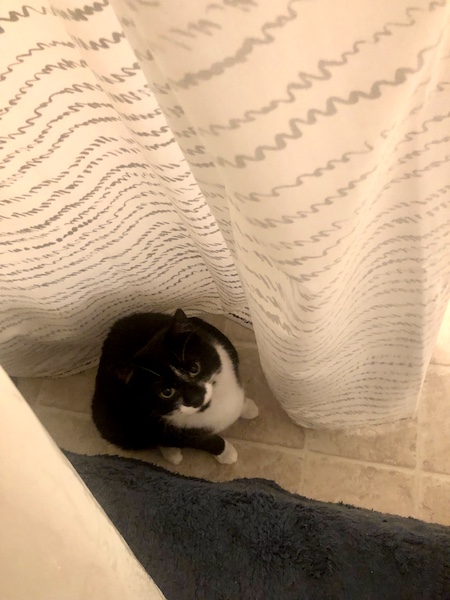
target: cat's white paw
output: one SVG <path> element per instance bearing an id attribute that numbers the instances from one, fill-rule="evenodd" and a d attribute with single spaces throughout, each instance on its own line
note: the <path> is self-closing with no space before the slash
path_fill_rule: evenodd
<path id="1" fill-rule="evenodd" d="M 182 462 L 183 458 L 182 452 L 179 448 L 169 447 L 159 447 L 160 452 L 165 459 L 169 462 L 174 465 L 178 465 Z"/>
<path id="2" fill-rule="evenodd" d="M 237 461 L 238 455 L 236 450 L 232 444 L 225 440 L 225 446 L 224 451 L 219 455 L 214 456 L 218 462 L 222 464 L 233 464 Z"/>
<path id="3" fill-rule="evenodd" d="M 253 400 L 249 398 L 245 398 L 244 404 L 241 413 L 240 417 L 248 420 L 256 418 L 259 414 L 259 409 Z"/>

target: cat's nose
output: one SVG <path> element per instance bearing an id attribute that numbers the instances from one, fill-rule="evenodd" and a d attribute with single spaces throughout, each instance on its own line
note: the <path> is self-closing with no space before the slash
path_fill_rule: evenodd
<path id="1" fill-rule="evenodd" d="M 184 404 L 191 407 L 195 408 L 199 408 L 203 405 L 205 397 L 205 393 L 204 389 L 198 389 L 192 392 L 188 395 L 185 396 L 184 400 Z"/>

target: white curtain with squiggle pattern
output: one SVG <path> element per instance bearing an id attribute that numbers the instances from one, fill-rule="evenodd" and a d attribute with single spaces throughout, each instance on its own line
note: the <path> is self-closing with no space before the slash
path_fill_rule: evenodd
<path id="1" fill-rule="evenodd" d="M 450 171 L 450 4 L 444 0 L 339 2 L 295 0 L 141 1 L 87 2 L 31 2 L 23 8 L 8 0 L 0 8 L 1 117 L 0 128 L 0 251 L 2 256 L 0 318 L 0 361 L 12 375 L 66 374 L 95 364 L 106 328 L 121 314 L 148 309 L 224 312 L 253 322 L 265 374 L 279 401 L 299 424 L 331 427 L 381 423 L 413 414 L 449 295 Z"/>

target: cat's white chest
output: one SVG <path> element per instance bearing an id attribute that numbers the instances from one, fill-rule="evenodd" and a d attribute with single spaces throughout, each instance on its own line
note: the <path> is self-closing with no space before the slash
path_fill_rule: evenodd
<path id="1" fill-rule="evenodd" d="M 222 431 L 228 427 L 238 419 L 242 412 L 246 395 L 236 377 L 232 362 L 228 354 L 223 347 L 218 344 L 214 346 L 219 355 L 221 362 L 221 370 L 214 378 L 212 395 L 210 404 L 205 411 L 187 415 L 186 414 L 178 413 L 171 415 L 170 420 L 176 427 L 191 428 L 205 428 L 215 433 Z"/>

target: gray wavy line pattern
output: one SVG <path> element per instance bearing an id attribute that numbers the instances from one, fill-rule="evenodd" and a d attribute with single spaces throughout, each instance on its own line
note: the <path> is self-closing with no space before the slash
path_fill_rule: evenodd
<path id="1" fill-rule="evenodd" d="M 14 242 L 7 241 L 2 244 L 6 247 L 13 246 L 16 257 L 24 249 L 15 247 L 17 243 L 28 242 L 31 248 L 38 250 L 50 246 L 57 246 L 53 252 L 56 258 L 60 257 L 59 243 L 74 233 L 84 225 L 88 225 L 96 234 L 95 238 L 91 238 L 84 244 L 77 243 L 74 252 L 64 253 L 65 262 L 72 256 L 83 253 L 83 256 L 89 258 L 86 252 L 90 245 L 96 245 L 93 254 L 119 242 L 122 236 L 133 229 L 133 223 L 126 229 L 127 221 L 134 220 L 139 214 L 139 220 L 145 219 L 149 217 L 158 216 L 159 220 L 144 234 L 139 238 L 135 239 L 135 245 L 142 239 L 153 234 L 153 232 L 159 225 L 170 226 L 170 221 L 161 221 L 164 214 L 173 215 L 171 202 L 152 202 L 148 208 L 146 203 L 142 201 L 142 192 L 130 197 L 129 192 L 140 184 L 136 183 L 124 190 L 128 198 L 122 202 L 120 192 L 115 198 L 116 209 L 113 203 L 106 210 L 96 206 L 91 206 L 86 210 L 81 210 L 85 205 L 84 201 L 65 206 L 60 215 L 56 215 L 47 220 L 45 224 L 39 223 L 39 229 L 45 228 L 52 223 L 57 221 L 70 211 L 77 216 L 67 223 L 67 231 L 54 241 L 43 245 L 33 245 L 40 236 L 35 234 L 32 228 L 18 232 L 22 234 L 27 232 L 34 234 L 32 238 L 14 238 Z M 196 212 L 203 208 L 199 204 L 196 210 L 191 210 L 192 214 L 189 225 L 192 230 L 199 230 L 206 239 L 211 232 L 217 232 L 217 226 L 205 217 L 201 223 L 195 217 Z M 38 264 L 38 269 L 42 272 L 44 268 L 41 264 L 42 257 L 37 255 L 34 259 L 27 259 L 27 263 L 34 262 Z M 101 221 L 103 230 L 107 229 L 103 235 L 99 235 L 94 228 L 97 221 Z M 224 251 L 221 249 L 208 248 L 212 259 L 215 254 Z M 128 207 L 126 203 L 134 203 L 137 198 L 142 202 L 134 208 Z M 3 269 L 1 278 L 17 274 L 17 271 L 8 273 Z M 124 255 L 131 250 L 127 249 L 121 253 L 116 254 L 115 259 Z M 22 267 L 20 274 L 26 273 L 29 269 Z M 102 240 L 108 240 L 104 246 L 99 245 Z M 47 250 L 46 259 L 53 254 Z M 114 236 L 120 229 L 120 233 L 116 239 Z M 44 276 L 50 272 L 40 274 Z M 8 279 L 9 283 L 15 280 Z M 106 213 L 111 213 L 108 218 Z M 146 256 L 152 256 L 152 252 Z M 185 234 L 186 239 L 190 236 Z"/>
<path id="2" fill-rule="evenodd" d="M 245 124 L 255 121 L 258 117 L 267 115 L 275 110 L 282 104 L 290 104 L 296 101 L 297 97 L 293 92 L 297 90 L 309 89 L 318 81 L 325 81 L 331 79 L 333 73 L 331 69 L 349 64 L 348 59 L 358 54 L 361 46 L 379 43 L 383 36 L 391 36 L 393 33 L 392 29 L 398 27 L 409 27 L 413 26 L 417 23 L 410 14 L 415 11 L 424 12 L 426 10 L 419 7 L 410 7 L 405 10 L 405 14 L 410 19 L 406 22 L 388 22 L 381 30 L 374 33 L 371 40 L 365 39 L 354 42 L 352 49 L 344 52 L 337 58 L 333 60 L 320 60 L 317 64 L 317 68 L 318 74 L 304 72 L 302 71 L 298 73 L 299 82 L 289 82 L 286 87 L 285 96 L 271 100 L 269 104 L 263 107 L 250 109 L 244 112 L 243 116 L 231 119 L 225 124 L 212 124 L 205 128 L 199 128 L 199 134 L 204 135 L 219 135 L 221 131 L 235 130 Z M 439 6 L 445 6 L 446 1 L 442 0 Z M 428 8 L 431 10 L 434 3 L 431 3 Z"/>
<path id="3" fill-rule="evenodd" d="M 326 206 L 330 206 L 334 200 L 344 197 L 348 191 L 354 189 L 355 184 L 365 180 L 370 175 L 376 171 L 374 169 L 364 174 L 359 180 L 350 182 L 346 188 L 340 188 L 338 196 L 328 196 L 323 202 L 311 205 L 310 209 L 306 210 L 298 211 L 294 214 L 284 215 L 281 220 L 248 218 L 248 221 L 253 225 L 257 225 L 264 228 L 272 228 L 282 224 L 294 223 L 298 219 L 303 219 L 309 214 L 318 213 L 318 207 L 322 208 Z M 416 169 L 398 178 L 394 178 L 383 187 L 374 199 L 375 203 L 381 195 L 393 185 L 403 180 L 409 179 L 413 177 L 419 177 L 433 169 L 438 168 L 450 161 L 450 155 L 446 155 L 442 161 L 433 161 L 432 163 L 420 170 Z M 322 239 L 326 239 L 333 230 L 338 230 L 342 229 L 341 224 L 349 221 L 349 219 L 342 221 L 335 221 L 331 223 L 331 229 L 318 231 L 309 241 L 318 241 Z M 345 240 L 353 235 L 353 231 L 346 235 L 336 239 L 332 245 L 321 248 L 321 257 L 326 256 Z M 304 265 L 306 260 L 313 260 L 317 257 L 311 256 L 300 259 L 293 259 L 289 261 L 276 261 L 280 265 Z M 401 202 L 393 205 L 389 211 L 379 213 L 372 223 L 373 227 L 381 219 L 401 206 Z M 297 251 L 297 245 L 302 241 L 297 238 L 295 249 L 287 242 L 283 244 L 284 248 Z M 327 270 L 334 268 L 336 262 L 330 262 Z M 423 152 L 419 152 L 412 154 L 415 157 Z M 438 142 L 430 142 L 429 146 Z M 447 186 L 441 192 L 445 193 Z M 365 246 L 360 250 L 364 252 Z M 427 201 L 421 203 L 426 205 Z M 449 141 L 445 137 L 444 140 Z M 379 231 L 383 231 L 380 227 Z M 357 212 L 353 214 L 356 216 Z"/>
<path id="4" fill-rule="evenodd" d="M 22 108 L 23 121 L 3 142 L 7 142 L 9 152 L 0 158 L 0 172 L 5 173 L 0 203 L 3 221 L 0 249 L 3 264 L 0 287 L 8 287 L 2 292 L 1 345 L 5 366 L 20 370 L 28 360 L 28 368 L 67 371 L 68 349 L 59 366 L 48 357 L 50 345 L 42 350 L 43 340 L 71 339 L 83 328 L 92 306 L 91 323 L 102 332 L 96 336 L 100 341 L 110 323 L 126 311 L 149 308 L 141 297 L 117 297 L 128 289 L 147 289 L 148 297 L 164 309 L 164 304 L 180 305 L 182 296 L 187 306 L 200 302 L 212 309 L 220 305 L 219 295 L 227 297 L 230 305 L 237 300 L 242 303 L 243 295 L 233 262 L 225 246 L 217 243 L 206 254 L 215 283 L 206 267 L 204 254 L 211 236 L 217 235 L 217 224 L 205 211 L 203 198 L 192 186 L 190 171 L 181 158 L 181 163 L 152 164 L 152 154 L 143 156 L 143 148 L 157 149 L 175 142 L 166 124 L 146 125 L 163 118 L 159 108 L 143 114 L 143 100 L 151 95 L 147 87 L 137 94 L 136 84 L 126 82 L 140 72 L 134 60 L 129 66 L 120 65 L 112 73 L 96 68 L 97 85 L 83 83 L 76 79 L 80 67 L 89 68 L 88 61 L 81 62 L 73 43 L 60 38 L 50 42 L 44 38 L 28 41 L 29 48 L 15 53 L 2 75 L 7 79 L 25 71 L 29 62 L 34 72 L 12 88 L 15 102 L 20 102 L 25 93 L 34 91 L 34 83 L 46 77 L 51 85 L 48 98 L 42 98 L 42 87 L 33 102 Z M 41 160 L 51 161 L 75 141 L 77 152 L 72 160 L 46 177 L 30 179 L 30 172 L 38 172 Z M 111 41 L 123 44 L 123 36 L 100 31 L 96 40 L 81 39 L 80 47 L 106 53 Z M 191 199 L 187 226 L 180 224 L 172 202 L 188 191 Z M 97 272 L 106 273 L 110 264 L 115 266 L 115 287 L 106 298 Z M 8 340 L 8 331 L 32 329 L 37 342 L 26 341 L 20 336 Z M 55 90 L 55 67 L 73 72 L 59 90 Z M 109 102 L 99 100 L 104 84 L 123 85 L 122 89 L 112 89 Z M 94 362 L 92 346 L 76 358 L 81 362 Z M 99 135 L 94 128 L 108 122 L 112 135 Z M 36 289 L 43 300 L 24 302 L 24 293 L 31 294 Z M 113 132 L 120 122 L 128 124 L 126 138 Z M 15 186 L 25 178 L 33 183 L 27 190 Z M 50 116 L 49 101 L 58 99 L 58 107 Z M 53 53 L 58 46 L 62 48 L 61 58 L 55 61 Z M 80 129 L 86 132 L 84 141 L 73 137 Z M 9 118 L 8 111 L 20 109 L 15 105 L 4 110 L 4 118 Z M 33 18 L 32 11 L 24 11 L 22 18 Z M 200 238 L 194 243 L 186 228 Z M 69 17 L 82 18 L 75 10 Z M 55 298 L 55 289 L 59 284 L 62 288 Z M 20 149 L 17 135 L 24 138 Z M 27 221 L 26 212 L 35 222 Z M 149 221 L 145 229 L 139 224 Z"/>
<path id="5" fill-rule="evenodd" d="M 183 89 L 187 89 L 193 86 L 199 85 L 201 82 L 210 80 L 223 74 L 226 70 L 246 61 L 248 57 L 258 45 L 266 45 L 272 43 L 274 39 L 268 32 L 272 30 L 282 29 L 288 23 L 297 17 L 297 13 L 293 10 L 292 5 L 306 0 L 289 0 L 286 6 L 286 14 L 279 14 L 271 21 L 265 23 L 261 28 L 262 38 L 248 38 L 244 40 L 240 47 L 233 56 L 229 56 L 213 64 L 210 68 L 199 71 L 195 73 L 187 73 L 182 79 L 178 80 L 167 79 L 171 85 Z"/>
<path id="6" fill-rule="evenodd" d="M 335 169 L 336 165 L 348 163 L 351 159 L 350 157 L 370 153 L 374 148 L 367 142 L 364 143 L 366 150 L 353 150 L 344 153 L 338 158 L 329 159 L 324 167 L 318 166 L 313 172 L 307 173 L 303 173 L 297 176 L 294 183 L 288 184 L 284 184 L 273 187 L 268 193 L 259 193 L 253 192 L 247 195 L 237 192 L 233 195 L 236 199 L 242 202 L 259 202 L 260 199 L 276 198 L 280 196 L 279 192 L 283 190 L 296 188 L 303 185 L 303 179 L 310 178 L 322 177 L 324 173 Z M 313 207 L 310 212 L 317 212 Z M 304 215 L 308 214 L 307 210 Z M 319 206 L 317 203 L 315 206 Z"/>
<path id="7" fill-rule="evenodd" d="M 382 88 L 398 86 L 406 82 L 407 76 L 418 73 L 424 65 L 424 55 L 439 46 L 442 36 L 442 32 L 437 42 L 431 46 L 422 49 L 417 56 L 417 68 L 403 67 L 396 69 L 394 79 L 375 81 L 368 92 L 361 90 L 353 90 L 347 98 L 332 96 L 326 100 L 324 110 L 318 108 L 308 109 L 306 118 L 293 118 L 288 121 L 288 128 L 291 133 L 279 133 L 274 136 L 274 146 L 262 145 L 255 147 L 253 155 L 236 155 L 232 161 L 219 156 L 216 161 L 219 166 L 228 166 L 240 169 L 246 167 L 248 162 L 259 162 L 265 160 L 267 153 L 285 149 L 288 141 L 296 140 L 303 136 L 302 130 L 297 127 L 298 124 L 313 125 L 317 122 L 317 117 L 329 117 L 335 115 L 338 111 L 338 105 L 355 105 L 361 100 L 377 100 L 382 94 Z"/>

